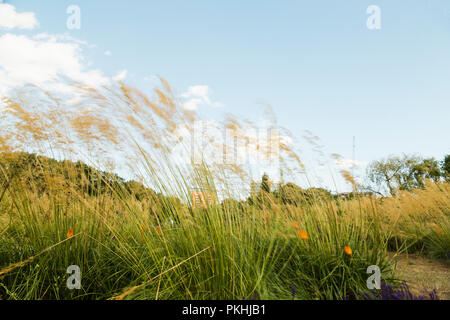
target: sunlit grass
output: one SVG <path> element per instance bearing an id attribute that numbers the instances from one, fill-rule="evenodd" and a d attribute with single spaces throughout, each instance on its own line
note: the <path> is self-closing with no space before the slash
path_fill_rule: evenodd
<path id="1" fill-rule="evenodd" d="M 283 206 L 273 204 L 262 209 L 245 203 L 242 208 L 217 204 L 193 210 L 188 203 L 177 204 L 169 197 L 161 197 L 150 212 L 130 194 L 115 191 L 109 195 L 94 197 L 68 196 L 63 190 L 47 196 L 38 197 L 26 188 L 18 184 L 9 189 L 8 196 L 2 201 L 11 204 L 1 218 L 7 215 L 12 222 L 0 238 L 2 250 L 2 266 L 21 261 L 70 236 L 76 236 L 18 269 L 7 272 L 2 281 L 4 294 L 9 298 L 31 299 L 60 298 L 94 298 L 103 299 L 119 296 L 129 288 L 139 286 L 125 297 L 155 299 L 158 292 L 158 299 L 240 299 L 256 293 L 263 299 L 290 299 L 291 284 L 298 288 L 298 298 L 310 299 L 341 298 L 348 293 L 364 289 L 367 266 L 375 264 L 382 269 L 386 278 L 390 280 L 392 267 L 386 256 L 387 241 L 378 222 L 369 212 L 361 214 L 358 219 L 347 219 L 345 212 L 337 211 L 335 206 L 323 207 L 314 205 L 298 214 L 291 209 L 290 215 L 285 215 Z M 65 270 L 70 265 L 78 265 L 82 268 L 83 290 L 70 292 L 65 286 Z M 351 248 L 352 254 L 348 254 L 347 246 Z M 268 201 L 274 201 L 268 193 Z"/>
<path id="2" fill-rule="evenodd" d="M 244 168 L 233 163 L 211 168 L 209 163 L 177 165 L 170 156 L 174 141 L 169 139 L 181 124 L 191 129 L 198 115 L 179 109 L 174 92 L 163 79 L 161 89 L 155 89 L 155 99 L 151 100 L 140 92 L 122 85 L 115 89 L 106 88 L 102 91 L 81 87 L 84 97 L 78 108 L 93 104 L 97 107 L 84 109 L 75 116 L 50 94 L 38 95 L 33 90 L 21 92 L 8 100 L 7 115 L 11 128 L 0 137 L 0 149 L 3 159 L 18 156 L 14 151 L 35 147 L 34 152 L 77 155 L 82 145 L 89 151 L 82 155 L 94 165 L 106 169 L 109 159 L 105 155 L 119 155 L 141 183 L 122 181 L 111 174 L 67 161 L 56 164 L 36 157 L 29 157 L 18 165 L 0 168 L 0 296 L 4 299 L 238 299 L 253 297 L 264 299 L 291 299 L 294 286 L 297 299 L 340 299 L 366 289 L 367 267 L 374 264 L 381 268 L 383 281 L 395 281 L 394 265 L 387 255 L 388 250 L 419 250 L 436 257 L 445 258 L 449 251 L 449 185 L 429 183 L 425 189 L 384 199 L 360 197 L 348 201 L 317 194 L 307 200 L 296 194 L 283 194 L 292 201 L 283 204 L 273 193 L 259 191 L 243 202 L 243 193 L 250 182 Z M 304 168 L 297 154 L 288 146 L 280 142 L 280 160 L 286 176 Z M 82 290 L 68 290 L 66 268 L 76 264 L 82 269 Z M 192 190 L 199 190 L 214 195 L 215 202 L 205 206 L 192 206 Z M 247 139 L 238 121 L 230 117 L 223 126 L 235 130 L 241 140 Z M 28 96 L 39 98 L 44 107 L 39 110 L 33 109 Z M 345 172 L 346 179 L 353 184 L 354 179 Z M 261 145 L 261 153 L 269 152 Z M 104 120 L 105 113 L 113 118 Z"/>

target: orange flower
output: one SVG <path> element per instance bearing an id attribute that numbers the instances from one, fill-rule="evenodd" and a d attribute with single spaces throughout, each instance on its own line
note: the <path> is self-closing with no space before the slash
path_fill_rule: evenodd
<path id="1" fill-rule="evenodd" d="M 70 227 L 67 233 L 67 238 L 69 238 L 73 237 L 74 233 L 73 229 L 71 228 Z"/>
<path id="2" fill-rule="evenodd" d="M 345 246 L 344 249 L 345 253 L 350 256 L 352 255 L 352 250 L 349 246 Z"/>
<path id="3" fill-rule="evenodd" d="M 156 231 L 159 235 L 160 233 L 161 235 L 162 231 L 161 227 L 157 227 Z"/>
<path id="4" fill-rule="evenodd" d="M 297 232 L 299 233 L 298 234 L 302 240 L 306 240 L 308 239 L 308 235 L 306 231 L 302 230 L 301 230 Z"/>
<path id="5" fill-rule="evenodd" d="M 297 221 L 295 221 L 292 223 L 292 227 L 298 230 L 299 229 L 299 225 Z"/>

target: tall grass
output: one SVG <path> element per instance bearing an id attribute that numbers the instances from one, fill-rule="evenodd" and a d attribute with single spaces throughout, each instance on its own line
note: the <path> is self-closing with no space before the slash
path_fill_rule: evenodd
<path id="1" fill-rule="evenodd" d="M 380 211 L 383 215 L 385 222 L 385 228 L 389 227 L 393 235 L 389 243 L 392 250 L 397 249 L 402 243 L 409 252 L 418 252 L 434 258 L 445 259 L 450 260 L 450 184 L 447 182 L 433 183 L 429 180 L 424 189 L 416 189 L 413 193 L 407 192 L 401 192 L 396 198 L 388 198 L 380 204 Z"/>
<path id="2" fill-rule="evenodd" d="M 263 299 L 291 299 L 293 285 L 298 299 L 338 299 L 366 290 L 367 267 L 374 264 L 381 268 L 383 281 L 395 281 L 394 263 L 386 257 L 391 238 L 412 229 L 421 230 L 412 208 L 401 197 L 380 203 L 378 199 L 359 199 L 352 201 L 317 199 L 304 205 L 282 205 L 269 193 L 260 193 L 250 201 L 217 202 L 206 207 L 194 208 L 190 200 L 192 188 L 199 189 L 221 196 L 234 194 L 246 183 L 244 170 L 234 164 L 212 169 L 206 164 L 181 166 L 174 164 L 169 156 L 173 141 L 167 139 L 179 124 L 191 125 L 197 116 L 179 109 L 169 86 L 163 81 L 166 92 L 156 90 L 157 101 L 153 102 L 136 90 L 121 85 L 118 92 L 88 90 L 89 102 L 99 106 L 95 114 L 83 113 L 75 118 L 57 108 L 59 100 L 46 96 L 47 113 L 39 113 L 29 108 L 23 94 L 9 100 L 9 117 L 17 120 L 11 128 L 20 139 L 12 140 L 10 133 L 2 138 L 3 150 L 12 151 L 28 146 L 74 151 L 76 145 L 85 142 L 99 159 L 109 149 L 119 145 L 123 138 L 114 123 L 99 116 L 106 106 L 110 115 L 118 114 L 129 122 L 120 126 L 134 137 L 134 142 L 127 141 L 127 147 L 136 146 L 136 156 L 127 164 L 143 181 L 157 192 L 159 196 L 150 193 L 139 195 L 97 173 L 88 173 L 85 177 L 74 174 L 71 166 L 56 170 L 39 163 L 23 170 L 20 177 L 11 178 L 8 174 L 0 190 L 0 292 L 2 299 L 240 299 L 257 296 Z M 82 272 L 82 290 L 68 290 L 66 268 L 71 265 L 79 265 Z M 443 216 L 448 217 L 448 194 L 448 185 L 441 185 L 435 191 L 437 199 L 422 209 L 432 211 L 441 199 Z M 82 179 L 103 184 L 109 192 L 93 195 L 74 188 Z M 282 163 L 302 165 L 297 155 L 281 142 L 284 157 Z M 405 209 L 410 210 L 410 218 L 405 224 L 394 216 Z M 448 238 L 448 220 L 440 219 L 443 235 Z M 239 124 L 233 119 L 225 125 L 239 131 Z M 67 239 L 68 229 L 74 230 L 74 236 Z M 389 229 L 393 218 L 397 229 Z M 56 120 L 68 126 L 56 126 Z M 238 177 L 239 185 L 230 183 Z M 36 176 L 43 177 L 37 185 Z"/>
<path id="3" fill-rule="evenodd" d="M 305 299 L 337 298 L 364 289 L 367 276 L 366 271 L 368 265 L 378 265 L 383 271 L 383 276 L 390 280 L 392 266 L 385 256 L 387 240 L 382 233 L 380 221 L 369 212 L 361 212 L 357 219 L 348 215 L 336 206 L 313 205 L 306 209 L 299 210 L 273 204 L 261 208 L 251 204 L 225 206 L 214 204 L 205 208 L 193 209 L 187 202 L 180 205 L 173 202 L 173 198 L 164 197 L 152 206 L 157 210 L 147 210 L 152 205 L 143 203 L 128 193 L 115 191 L 111 195 L 88 197 L 67 193 L 66 189 L 38 197 L 31 189 L 17 182 L 10 187 L 2 202 L 2 219 L 10 221 L 0 237 L 0 259 L 2 268 L 32 256 L 65 239 L 68 230 L 72 228 L 76 236 L 40 255 L 30 262 L 1 276 L 2 296 L 11 299 L 62 299 L 85 298 L 105 299 L 118 296 L 135 286 L 139 288 L 121 298 L 152 299 L 238 299 L 256 294 L 263 299 L 290 299 L 292 284 L 297 288 L 297 297 Z M 66 270 L 69 265 L 79 265 L 82 270 L 82 290 L 68 290 L 66 286 Z M 198 168 L 195 174 L 210 182 L 206 168 Z M 352 248 L 352 256 L 343 252 L 346 245 Z M 300 230 L 306 232 L 307 240 L 299 236 Z M 212 186 L 201 185 L 205 189 Z"/>

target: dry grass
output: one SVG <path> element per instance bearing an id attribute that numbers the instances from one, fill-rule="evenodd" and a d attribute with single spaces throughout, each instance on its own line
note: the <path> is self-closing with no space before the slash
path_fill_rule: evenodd
<path id="1" fill-rule="evenodd" d="M 390 254 L 397 263 L 396 271 L 401 278 L 407 281 L 414 293 L 418 295 L 424 293 L 424 291 L 429 292 L 435 289 L 442 300 L 443 299 L 450 300 L 450 261 L 434 260 L 415 254 L 398 254 L 400 255 Z"/>
<path id="2" fill-rule="evenodd" d="M 243 166 L 236 163 L 215 163 L 214 170 L 209 169 L 208 163 L 196 164 L 189 162 L 179 165 L 175 163 L 171 151 L 180 144 L 179 130 L 185 129 L 191 133 L 200 116 L 181 108 L 176 95 L 165 80 L 161 79 L 162 88 L 154 90 L 154 98 L 150 99 L 139 91 L 119 83 L 116 87 L 96 90 L 79 86 L 82 98 L 76 106 L 66 106 L 56 97 L 32 87 L 25 88 L 8 99 L 5 111 L 0 118 L 0 126 L 9 129 L 0 132 L 0 151 L 24 150 L 79 159 L 80 153 L 98 167 L 107 168 L 114 158 L 123 160 L 141 181 L 165 196 L 174 196 L 181 200 L 165 197 L 158 202 L 151 198 L 139 201 L 132 194 L 122 195 L 110 185 L 111 193 L 93 197 L 76 191 L 71 182 L 81 183 L 76 175 L 68 172 L 69 178 L 61 180 L 39 165 L 25 171 L 23 181 L 13 183 L 0 203 L 0 265 L 8 271 L 0 284 L 8 298 L 37 299 L 107 298 L 125 292 L 123 297 L 181 299 L 234 299 L 252 295 L 256 290 L 262 298 L 290 299 L 290 285 L 295 284 L 299 289 L 298 296 L 307 299 L 336 299 L 365 288 L 367 266 L 377 264 L 391 280 L 392 263 L 386 255 L 388 247 L 397 243 L 399 251 L 415 248 L 433 256 L 444 257 L 450 252 L 450 187 L 449 183 L 429 184 L 425 189 L 388 199 L 360 198 L 348 201 L 317 199 L 305 206 L 282 205 L 272 194 L 263 195 L 261 199 L 253 199 L 241 207 L 212 205 L 206 209 L 193 210 L 190 190 L 199 188 L 215 194 L 217 198 L 237 194 L 242 197 L 250 184 L 249 175 Z M 286 178 L 305 170 L 299 156 L 278 137 L 280 166 Z M 83 267 L 83 293 L 68 292 L 59 277 L 71 263 Z M 229 143 L 244 144 L 252 140 L 244 128 L 252 123 L 242 123 L 230 116 L 219 128 L 231 130 L 235 139 Z M 50 194 L 41 194 L 26 175 L 40 174 L 49 186 Z M 65 238 L 68 230 L 83 234 L 48 253 L 36 254 Z M 264 160 L 270 160 L 272 143 L 254 146 Z M 232 145 L 214 145 L 224 157 L 236 151 Z M 189 154 L 192 141 L 189 137 L 181 142 L 181 151 Z M 347 172 L 342 173 L 349 183 L 356 184 L 352 176 Z M 318 137 L 309 137 L 313 147 L 318 147 Z M 203 136 L 206 141 L 214 142 L 214 135 Z M 448 289 L 437 279 L 444 294 Z M 150 280 L 159 279 L 157 286 Z M 220 158 L 213 152 L 212 158 Z"/>

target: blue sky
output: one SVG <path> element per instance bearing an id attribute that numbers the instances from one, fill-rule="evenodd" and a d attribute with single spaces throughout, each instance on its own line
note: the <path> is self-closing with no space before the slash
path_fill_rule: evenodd
<path id="1" fill-rule="evenodd" d="M 105 75 L 112 76 L 126 69 L 126 81 L 144 90 L 150 89 L 155 83 L 155 75 L 163 76 L 178 92 L 185 92 L 189 86 L 198 85 L 209 86 L 211 100 L 222 104 L 219 109 L 204 104 L 197 107 L 215 118 L 225 112 L 255 120 L 262 117 L 262 104 L 272 104 L 280 125 L 287 128 L 299 140 L 307 129 L 319 136 L 327 152 L 340 154 L 350 160 L 352 156 L 352 137 L 357 136 L 357 160 L 365 162 L 392 154 L 416 153 L 441 159 L 449 151 L 450 125 L 450 2 L 437 0 L 407 1 L 358 0 L 352 1 L 198 1 L 97 1 L 42 1 L 3 1 L 14 6 L 18 12 L 33 12 L 40 25 L 30 30 L 0 30 L 0 35 L 7 33 L 30 35 L 39 33 L 67 34 L 88 44 L 83 49 L 85 67 L 100 70 Z M 366 25 L 368 5 L 377 5 L 381 10 L 381 30 L 369 30 Z M 66 26 L 68 5 L 78 5 L 81 10 L 81 29 L 69 30 Z"/>

